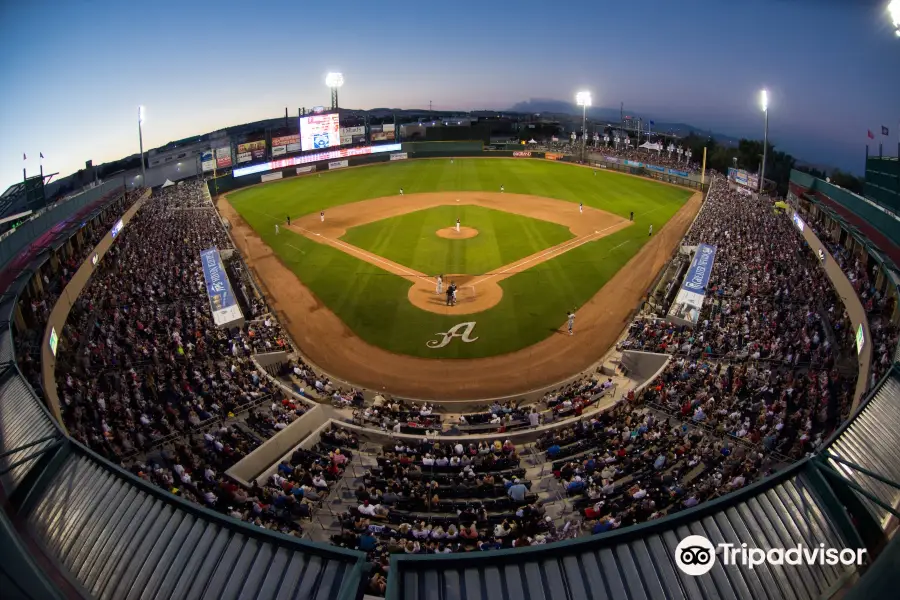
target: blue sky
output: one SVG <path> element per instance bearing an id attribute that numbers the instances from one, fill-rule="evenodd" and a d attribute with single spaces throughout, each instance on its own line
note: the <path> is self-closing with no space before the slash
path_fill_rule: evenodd
<path id="1" fill-rule="evenodd" d="M 137 152 L 136 106 L 146 105 L 145 148 L 225 127 L 329 102 L 323 74 L 333 69 L 345 73 L 340 105 L 353 108 L 434 106 L 441 109 L 506 108 L 529 98 L 569 99 L 581 87 L 593 91 L 595 106 L 616 107 L 621 103 L 658 121 L 678 120 L 731 135 L 761 137 L 763 120 L 757 91 L 765 86 L 770 92 L 770 138 L 781 148 L 807 160 L 861 172 L 868 128 L 896 154 L 900 120 L 900 40 L 893 35 L 884 9 L 888 0 L 672 0 L 544 2 L 493 2 L 461 0 L 444 7 L 408 0 L 326 3 L 268 2 L 130 2 L 34 0 L 30 2 L 0 2 L 0 74 L 4 88 L 0 121 L 0 190 L 21 179 L 22 154 L 27 152 L 29 173 L 38 169 L 37 154 L 43 151 L 45 172 L 71 173 L 92 158 L 96 164 Z M 890 138 L 880 138 L 881 125 L 890 127 Z"/>

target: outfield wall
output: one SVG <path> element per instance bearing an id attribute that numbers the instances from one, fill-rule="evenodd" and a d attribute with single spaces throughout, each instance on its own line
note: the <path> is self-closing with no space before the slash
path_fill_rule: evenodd
<path id="1" fill-rule="evenodd" d="M 324 160 L 299 166 L 294 166 L 235 177 L 232 173 L 222 177 L 210 179 L 208 183 L 210 193 L 213 197 L 256 184 L 326 171 L 402 160 L 457 157 L 494 158 L 550 159 L 562 162 L 579 163 L 577 157 L 528 150 L 524 145 L 518 150 L 488 150 L 481 141 L 449 141 L 445 142 L 407 142 L 400 144 L 401 150 L 397 152 L 387 152 L 347 157 L 339 160 Z M 667 173 L 660 173 L 647 168 L 592 160 L 591 166 L 622 172 L 698 190 L 707 188 L 699 182 L 689 177 L 680 177 Z"/>

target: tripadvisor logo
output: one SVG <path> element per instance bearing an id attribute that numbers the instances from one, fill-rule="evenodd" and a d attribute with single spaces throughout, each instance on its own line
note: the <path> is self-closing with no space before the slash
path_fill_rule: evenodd
<path id="1" fill-rule="evenodd" d="M 696 576 L 702 575 L 710 571 L 718 559 L 726 566 L 739 564 L 752 569 L 763 564 L 780 566 L 787 565 L 827 565 L 862 566 L 867 549 L 838 548 L 826 548 L 824 543 L 812 547 L 799 544 L 789 548 L 773 548 L 766 550 L 759 548 L 751 548 L 746 544 L 721 543 L 715 546 L 705 536 L 691 535 L 680 541 L 675 550 L 675 562 L 679 569 L 687 575 Z"/>

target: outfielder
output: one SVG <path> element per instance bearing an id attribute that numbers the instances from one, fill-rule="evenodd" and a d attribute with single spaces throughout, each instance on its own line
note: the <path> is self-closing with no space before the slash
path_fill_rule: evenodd
<path id="1" fill-rule="evenodd" d="M 289 215 L 287 217 L 287 224 L 289 227 L 291 223 L 291 219 Z"/>
<path id="2" fill-rule="evenodd" d="M 580 202 L 579 205 L 579 211 L 582 215 L 583 213 L 583 203 Z"/>
<path id="3" fill-rule="evenodd" d="M 652 236 L 653 230 L 653 226 L 654 225 L 650 224 L 649 229 L 648 237 L 651 236 Z"/>
<path id="4" fill-rule="evenodd" d="M 277 236 L 279 233 L 279 225 L 277 224 L 275 224 L 275 232 Z"/>
<path id="5" fill-rule="evenodd" d="M 320 221 L 323 222 L 324 222 L 325 216 L 324 211 L 321 211 L 320 214 Z"/>
<path id="6" fill-rule="evenodd" d="M 574 326 L 575 315 L 574 311 L 567 312 L 567 316 L 568 332 L 570 336 L 574 334 L 573 330 Z"/>
<path id="7" fill-rule="evenodd" d="M 457 218 L 456 223 L 456 232 L 459 233 L 460 231 L 460 220 L 461 219 Z"/>
<path id="8" fill-rule="evenodd" d="M 436 294 L 441 294 L 443 291 L 443 282 L 442 275 L 437 276 L 436 285 Z"/>

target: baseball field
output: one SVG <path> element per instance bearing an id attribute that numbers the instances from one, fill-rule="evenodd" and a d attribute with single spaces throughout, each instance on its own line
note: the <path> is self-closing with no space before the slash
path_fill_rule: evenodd
<path id="1" fill-rule="evenodd" d="M 236 242 L 290 331 L 309 355 L 325 366 L 340 353 L 368 354 L 364 362 L 388 358 L 453 359 L 424 362 L 456 365 L 485 363 L 468 360 L 540 352 L 540 343 L 568 344 L 574 370 L 581 365 L 585 346 L 595 350 L 598 336 L 606 339 L 620 331 L 626 317 L 611 301 L 631 309 L 646 289 L 699 209 L 699 195 L 691 190 L 616 173 L 548 161 L 491 158 L 402 161 L 298 177 L 235 191 L 219 202 L 223 215 L 232 222 Z M 575 336 L 566 332 L 566 311 L 575 311 Z M 446 291 L 454 283 L 457 297 L 451 306 Z M 628 283 L 613 281 L 625 270 Z M 680 217 L 675 228 L 666 227 L 676 214 Z M 436 282 L 443 275 L 440 294 Z"/>

